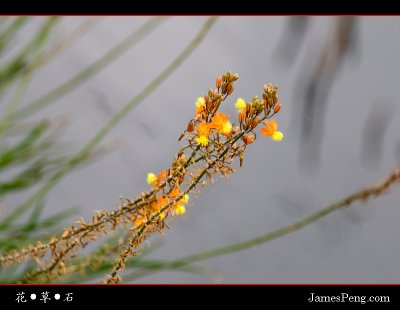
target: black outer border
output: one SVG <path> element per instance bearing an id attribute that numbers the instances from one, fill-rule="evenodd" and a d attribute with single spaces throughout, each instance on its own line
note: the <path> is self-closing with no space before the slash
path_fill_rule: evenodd
<path id="1" fill-rule="evenodd" d="M 339 302 L 321 303 L 307 301 L 313 293 L 320 296 L 339 296 L 343 293 L 354 296 L 389 296 L 390 302 L 382 303 L 364 303 L 362 308 L 372 306 L 376 309 L 382 309 L 388 306 L 399 309 L 400 303 L 400 284 L 391 285 L 363 284 L 303 284 L 299 285 L 291 284 L 270 285 L 266 284 L 259 285 L 255 284 L 245 285 L 230 284 L 220 285 L 203 285 L 199 284 L 177 285 L 95 285 L 91 284 L 81 285 L 36 285 L 0 285 L 0 297 L 2 308 L 11 309 L 22 307 L 26 309 L 41 307 L 45 304 L 39 300 L 42 292 L 47 291 L 52 298 L 56 292 L 63 297 L 58 301 L 53 299 L 45 303 L 54 309 L 54 306 L 79 306 L 86 305 L 92 309 L 98 306 L 104 309 L 108 304 L 115 309 L 119 307 L 126 307 L 139 309 L 143 306 L 147 309 L 175 308 L 180 305 L 188 310 L 195 304 L 197 309 L 202 309 L 222 307 L 221 309 L 229 309 L 231 304 L 234 309 L 241 308 L 250 309 L 279 308 L 289 306 L 316 306 L 320 308 L 331 304 L 342 305 L 361 305 L 360 303 L 348 301 L 344 303 Z M 24 291 L 28 301 L 19 304 L 15 301 L 17 292 Z M 61 301 L 66 293 L 74 293 L 72 302 Z M 29 299 L 30 293 L 35 293 L 38 297 L 34 302 Z"/>
<path id="2" fill-rule="evenodd" d="M 115 0 L 111 1 L 77 0 L 62 1 L 36 0 L 6 0 L 1 2 L 0 15 L 382 15 L 400 15 L 400 4 L 394 0 L 365 1 L 355 0 L 338 0 L 334 1 L 308 0 L 237 0 L 232 2 L 217 0 L 198 0 L 193 1 L 175 0 L 160 1 L 138 0 Z"/>
<path id="3" fill-rule="evenodd" d="M 197 308 L 202 307 L 216 308 L 219 303 L 225 309 L 231 304 L 236 308 L 245 305 L 245 309 L 289 306 L 312 306 L 325 307 L 327 303 L 309 303 L 308 300 L 313 292 L 319 295 L 336 296 L 342 293 L 358 296 L 390 296 L 390 303 L 370 304 L 375 307 L 400 306 L 400 284 L 387 285 L 367 284 L 297 284 L 201 285 L 197 284 L 177 285 L 39 285 L 14 285 L 0 284 L 0 301 L 3 309 L 12 309 L 21 307 L 28 308 L 45 305 L 39 300 L 18 304 L 14 301 L 18 292 L 24 291 L 28 298 L 30 293 L 36 293 L 39 298 L 42 291 L 48 291 L 53 295 L 57 293 L 64 294 L 72 292 L 74 297 L 73 302 L 53 301 L 46 302 L 51 306 L 67 306 L 86 305 L 90 307 L 102 306 L 138 308 L 142 306 L 154 309 L 180 305 L 189 308 L 195 303 Z M 65 16 L 94 15 L 120 16 L 157 15 L 192 16 L 205 15 L 231 16 L 308 15 L 358 15 L 367 16 L 386 15 L 395 16 L 400 15 L 400 6 L 393 0 L 381 0 L 377 2 L 338 0 L 332 2 L 303 0 L 245 0 L 240 6 L 237 0 L 231 4 L 227 1 L 215 1 L 203 0 L 189 3 L 182 0 L 175 3 L 170 1 L 161 2 L 130 0 L 115 0 L 107 2 L 81 0 L 57 1 L 18 1 L 6 0 L 1 4 L 0 15 L 61 15 Z"/>

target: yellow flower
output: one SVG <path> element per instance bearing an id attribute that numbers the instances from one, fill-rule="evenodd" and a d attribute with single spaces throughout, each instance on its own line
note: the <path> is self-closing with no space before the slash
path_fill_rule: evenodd
<path id="1" fill-rule="evenodd" d="M 242 113 L 246 107 L 246 103 L 245 103 L 244 99 L 240 98 L 238 98 L 236 104 L 235 103 L 235 108 L 237 109 L 239 113 Z"/>
<path id="2" fill-rule="evenodd" d="M 197 144 L 199 144 L 203 146 L 207 146 L 209 142 L 208 138 L 206 136 L 202 135 L 197 138 L 196 139 Z"/>
<path id="3" fill-rule="evenodd" d="M 147 176 L 147 182 L 148 184 L 152 184 L 157 178 L 154 173 L 148 173 Z"/>
<path id="4" fill-rule="evenodd" d="M 262 135 L 266 136 L 270 136 L 274 141 L 280 141 L 282 140 L 284 136 L 282 132 L 278 131 L 277 132 L 278 125 L 275 119 L 270 122 L 271 121 L 265 121 L 264 123 L 266 126 L 266 128 L 264 127 L 261 128 L 261 131 Z"/>
<path id="5" fill-rule="evenodd" d="M 161 212 L 163 213 L 160 213 L 159 217 L 162 221 L 165 217 L 165 212 Z"/>
<path id="6" fill-rule="evenodd" d="M 207 146 L 209 142 L 208 136 L 209 136 L 211 128 L 210 129 L 210 125 L 204 122 L 203 122 L 201 123 L 200 123 L 196 131 L 197 131 L 198 138 L 196 138 L 196 143 L 199 144 L 203 146 Z"/>
<path id="7" fill-rule="evenodd" d="M 205 103 L 205 99 L 203 97 L 199 97 L 196 102 L 196 107 L 198 107 L 198 108 L 204 105 Z"/>
<path id="8" fill-rule="evenodd" d="M 284 135 L 283 134 L 283 133 L 279 131 L 275 131 L 272 136 L 272 139 L 275 141 L 280 141 L 282 140 Z"/>
<path id="9" fill-rule="evenodd" d="M 205 109 L 205 99 L 203 97 L 199 97 L 196 102 L 196 113 L 195 111 L 196 115 L 197 115 L 204 111 Z"/>
<path id="10" fill-rule="evenodd" d="M 227 135 L 231 132 L 232 128 L 232 126 L 231 122 L 228 121 L 224 123 L 222 129 L 222 131 L 221 132 L 226 135 Z"/>
<path id="11" fill-rule="evenodd" d="M 186 211 L 186 210 L 185 206 L 181 205 L 178 205 L 175 209 L 175 214 L 180 215 L 184 214 Z"/>
<path id="12" fill-rule="evenodd" d="M 217 112 L 212 118 L 211 126 L 217 130 L 218 131 L 226 135 L 229 135 L 232 129 L 232 125 L 227 119 L 230 117 L 221 112 Z"/>
<path id="13" fill-rule="evenodd" d="M 185 194 L 182 198 L 182 200 L 181 201 L 185 204 L 187 204 L 190 198 L 188 194 Z"/>

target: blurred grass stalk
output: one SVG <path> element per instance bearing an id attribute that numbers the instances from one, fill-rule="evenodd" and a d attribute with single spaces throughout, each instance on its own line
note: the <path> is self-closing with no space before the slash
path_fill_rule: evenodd
<path id="1" fill-rule="evenodd" d="M 216 20 L 216 17 L 209 17 L 200 31 L 181 53 L 148 85 L 119 111 L 94 137 L 78 154 L 68 160 L 67 164 L 60 168 L 40 190 L 1 222 L 0 229 L 9 236 L 14 236 L 13 242 L 5 244 L 0 242 L 0 247 L 4 250 L 8 250 L 31 243 L 34 238 L 30 233 L 37 232 L 44 228 L 54 228 L 64 216 L 69 215 L 71 210 L 67 210 L 62 214 L 58 214 L 41 222 L 37 222 L 44 205 L 41 203 L 45 196 L 58 181 L 79 164 L 92 155 L 98 145 L 105 137 L 132 109 L 150 94 L 184 62 L 202 41 Z M 117 58 L 132 45 L 137 42 L 165 19 L 153 18 L 147 23 L 118 45 L 103 57 L 60 87 L 54 96 L 54 91 L 50 101 L 43 102 L 23 116 L 28 116 L 35 111 L 43 108 L 60 95 L 64 95 L 77 86 L 84 80 L 88 79 L 98 72 L 113 60 Z M 27 150 L 37 139 L 32 137 L 38 136 L 39 128 L 35 127 L 27 138 L 13 148 L 4 157 L 4 163 L 11 160 L 18 161 L 18 154 L 27 154 Z M 197 274 L 212 274 L 207 268 L 192 265 L 176 269 Z M 35 206 L 30 220 L 23 224 L 14 225 L 14 222 L 26 211 Z M 33 184 L 17 178 L 2 187 L 16 187 Z M 15 102 L 19 102 L 21 94 L 26 87 L 25 79 L 21 79 L 20 89 L 17 89 Z M 10 274 L 1 275 L 2 281 L 8 281 Z M 28 265 L 22 270 L 25 274 L 32 266 Z M 14 122 L 18 119 L 12 117 L 9 121 Z M 13 275 L 12 279 L 17 280 L 18 276 Z M 14 116 L 11 112 L 6 115 Z M 28 77 L 27 73 L 24 77 Z M 50 98 L 45 96 L 42 98 Z"/>
<path id="2" fill-rule="evenodd" d="M 8 229 L 15 221 L 17 219 L 33 205 L 44 198 L 47 193 L 67 174 L 73 169 L 82 161 L 87 158 L 90 154 L 115 126 L 127 116 L 129 112 L 148 96 L 180 66 L 191 54 L 202 41 L 218 17 L 209 17 L 206 21 L 198 33 L 190 43 L 186 47 L 161 73 L 130 101 L 123 106 L 108 122 L 104 127 L 100 129 L 94 137 L 74 156 L 58 171 L 35 193 L 26 201 L 9 214 L 9 215 L 0 222 L 0 230 Z"/>
<path id="3" fill-rule="evenodd" d="M 298 221 L 279 229 L 242 242 L 240 242 L 187 256 L 171 261 L 157 261 L 153 262 L 149 261 L 141 265 L 142 270 L 137 271 L 125 277 L 126 280 L 135 280 L 151 274 L 158 271 L 168 270 L 180 268 L 201 261 L 212 258 L 234 253 L 252 248 L 298 231 L 312 224 L 335 211 L 343 209 L 358 201 L 366 202 L 371 198 L 376 198 L 389 193 L 391 188 L 395 185 L 400 184 L 400 162 L 394 168 L 382 181 L 374 185 L 367 187 L 344 198 Z"/>
<path id="4" fill-rule="evenodd" d="M 26 90 L 33 73 L 38 69 L 48 63 L 66 49 L 72 45 L 82 36 L 99 22 L 102 19 L 98 17 L 91 17 L 82 22 L 76 29 L 63 38 L 62 38 L 60 42 L 47 52 L 41 53 L 40 47 L 44 46 L 45 41 L 41 46 L 38 46 L 36 53 L 25 71 L 21 72 L 21 78 L 9 105 L 7 107 L 3 116 L 0 121 L 0 137 L 4 134 L 7 129 L 13 124 L 12 117 Z M 0 56 L 1 54 L 2 48 L 9 44 L 18 29 L 28 20 L 27 17 L 17 17 L 9 27 L 14 31 L 10 34 L 11 30 L 8 29 L 0 35 Z M 16 25 L 12 27 L 15 23 Z"/>
<path id="5" fill-rule="evenodd" d="M 44 21 L 31 40 L 18 52 L 17 56 L 13 56 L 0 67 L 0 94 L 10 88 L 19 78 L 19 83 L 16 87 L 8 105 L 4 109 L 0 121 L 0 172 L 12 167 L 20 168 L 24 165 L 29 165 L 17 175 L 0 182 L 0 196 L 5 196 L 33 186 L 47 173 L 53 169 L 59 170 L 70 159 L 68 155 L 57 158 L 47 158 L 43 152 L 54 144 L 54 140 L 40 141 L 49 131 L 50 121 L 37 122 L 19 132 L 25 135 L 20 142 L 5 143 L 8 136 L 8 130 L 18 124 L 17 119 L 13 117 L 17 107 L 21 101 L 33 74 L 38 69 L 49 62 L 74 43 L 85 33 L 93 27 L 101 18 L 96 17 L 87 19 L 50 49 L 45 52 L 41 52 L 59 18 L 55 17 L 44 18 Z M 45 203 L 41 200 L 31 206 L 35 207 L 29 219 L 19 224 L 5 225 L 0 231 L 4 237 L 0 241 L 0 248 L 3 253 L 30 244 L 36 241 L 43 241 L 49 239 L 51 235 L 62 229 L 61 224 L 77 212 L 76 208 L 71 208 L 40 220 Z M 98 61 L 90 66 L 74 79 L 75 83 L 69 83 L 62 94 L 66 94 L 84 80 L 91 77 L 134 45 L 162 23 L 167 18 L 152 18 Z M 17 32 L 32 18 L 24 17 L 17 17 L 12 19 L 8 17 L 0 17 L 0 24 L 4 26 L 0 31 L 0 56 L 7 50 L 15 39 Z M 14 282 L 18 279 L 18 275 L 24 274 L 33 267 L 28 263 L 24 268 L 1 268 L 0 273 L 1 282 Z M 99 147 L 73 166 L 81 165 L 108 151 L 110 147 Z M 33 113 L 28 112 L 23 116 L 29 116 Z M 35 111 L 44 108 L 38 106 Z M 54 95 L 52 101 L 58 98 Z M 20 212 L 15 219 L 19 219 Z"/>
<path id="6" fill-rule="evenodd" d="M 42 240 L 49 237 L 48 232 L 54 230 L 61 220 L 75 213 L 76 209 L 68 209 L 40 221 L 44 205 L 43 198 L 65 175 L 92 155 L 98 145 L 108 134 L 128 113 L 151 93 L 169 76 L 174 72 L 202 41 L 216 20 L 216 17 L 209 17 L 200 31 L 184 50 L 150 83 L 137 95 L 122 107 L 96 135 L 74 156 L 65 160 L 58 171 L 50 178 L 44 186 L 0 223 L 0 230 L 6 230 L 9 238 L 0 241 L 0 249 L 8 250 L 31 243 L 33 239 Z M 94 20 L 87 21 L 75 32 L 70 35 L 70 39 L 62 42 L 43 57 L 38 56 L 51 30 L 57 21 L 57 17 L 50 17 L 45 21 L 32 41 L 14 58 L 5 66 L 0 68 L 0 94 L 20 76 L 22 77 L 5 115 L 0 123 L 0 137 L 3 126 L 8 127 L 11 122 L 30 115 L 45 107 L 95 75 L 137 43 L 163 22 L 166 18 L 152 18 L 102 57 L 75 76 L 52 91 L 18 111 L 15 111 L 33 71 L 57 55 L 62 50 L 74 42 L 83 29 L 88 29 L 95 24 Z M 195 265 L 194 263 L 207 259 L 245 250 L 276 239 L 297 231 L 334 212 L 348 206 L 355 201 L 364 201 L 371 197 L 377 197 L 386 193 L 389 187 L 399 182 L 400 168 L 397 167 L 384 181 L 347 197 L 301 220 L 282 228 L 245 241 L 169 261 L 146 259 L 142 256 L 129 262 L 127 267 L 136 270 L 125 278 L 135 280 L 158 271 L 167 270 L 178 270 L 208 276 L 215 276 L 214 272 L 204 267 Z M 43 122 L 36 125 L 19 144 L 0 152 L 0 170 L 27 160 L 32 156 L 30 149 L 46 131 L 49 123 Z M 0 54 L 4 51 L 16 33 L 30 18 L 17 16 L 0 35 Z M 113 259 L 102 263 L 100 267 L 86 274 L 72 276 L 68 281 L 73 282 L 89 280 L 110 268 Z M 8 183 L 0 183 L 0 196 L 5 194 L 10 188 L 26 187 L 33 185 L 30 181 L 17 178 Z M 13 223 L 33 205 L 34 209 L 26 223 L 18 224 Z M 0 270 L 2 282 L 15 282 L 19 278 L 11 273 L 6 274 Z M 96 259 L 105 248 L 101 248 L 87 257 L 78 260 L 77 264 L 87 260 Z M 21 279 L 32 266 L 28 264 L 19 274 Z M 0 24 L 8 21 L 7 17 L 0 17 Z M 104 252 L 108 255 L 113 252 Z"/>
<path id="7" fill-rule="evenodd" d="M 44 108 L 63 96 L 67 94 L 91 78 L 109 65 L 138 43 L 159 26 L 168 18 L 166 17 L 153 17 L 114 47 L 99 59 L 65 82 L 51 91 L 17 111 L 12 115 L 14 118 L 19 119 L 29 116 L 38 111 Z"/>
<path id="8" fill-rule="evenodd" d="M 244 241 L 183 257 L 169 261 L 165 260 L 149 259 L 145 257 L 161 246 L 159 242 L 152 243 L 151 247 L 144 247 L 140 255 L 131 259 L 126 262 L 126 269 L 128 274 L 124 276 L 125 280 L 130 281 L 134 281 L 161 271 L 180 271 L 192 273 L 207 277 L 211 277 L 219 281 L 220 275 L 213 270 L 194 264 L 201 261 L 246 250 L 260 245 L 298 231 L 312 224 L 330 214 L 334 212 L 345 208 L 358 201 L 365 202 L 371 198 L 376 198 L 389 193 L 389 190 L 394 186 L 400 184 L 400 163 L 382 181 L 374 185 L 367 187 L 344 198 L 298 221 L 277 230 L 263 234 L 254 238 Z M 75 262 L 72 268 L 67 274 L 66 283 L 86 282 L 97 278 L 107 271 L 113 266 L 115 253 L 119 248 L 120 244 L 124 244 L 123 240 L 119 242 L 116 240 L 122 236 L 121 234 L 110 237 L 110 239 L 97 249 L 83 258 L 78 258 Z M 19 278 L 23 280 L 23 275 Z"/>
<path id="9" fill-rule="evenodd" d="M 34 38 L 19 52 L 19 54 L 9 61 L 3 66 L 0 69 L 0 95 L 3 93 L 7 86 L 11 84 L 21 74 L 25 72 L 29 66 L 28 64 L 33 61 L 37 51 L 41 48 L 44 44 L 55 24 L 59 19 L 58 17 L 48 17 L 43 23 L 41 27 Z M 8 44 L 10 38 L 5 34 L 5 40 Z M 23 22 L 17 25 L 19 27 L 23 25 Z"/>

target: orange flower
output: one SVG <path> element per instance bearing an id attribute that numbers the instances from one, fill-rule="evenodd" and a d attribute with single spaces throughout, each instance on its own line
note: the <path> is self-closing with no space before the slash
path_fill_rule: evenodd
<path id="1" fill-rule="evenodd" d="M 232 129 L 232 125 L 227 119 L 230 117 L 221 112 L 217 112 L 212 118 L 211 126 L 217 130 L 218 131 L 226 135 L 229 135 Z"/>
<path id="2" fill-rule="evenodd" d="M 143 215 L 145 216 L 137 217 L 135 221 L 135 227 L 133 228 L 136 228 L 141 225 L 147 222 L 148 218 L 147 220 L 147 216 Z"/>
<path id="3" fill-rule="evenodd" d="M 204 122 L 200 123 L 196 131 L 197 131 L 198 138 L 196 138 L 196 142 L 199 144 L 203 146 L 207 146 L 209 142 L 208 138 L 209 134 L 210 136 L 211 130 L 210 124 L 208 124 Z"/>
<path id="4" fill-rule="evenodd" d="M 203 97 L 199 97 L 196 102 L 196 115 L 198 115 L 204 111 L 205 109 L 205 99 Z"/>
<path id="5" fill-rule="evenodd" d="M 170 202 L 169 201 L 168 198 L 165 198 L 161 196 L 160 195 L 157 199 L 157 201 L 152 203 L 151 206 L 152 210 L 155 212 L 159 211 L 160 210 L 166 205 Z"/>
<path id="6" fill-rule="evenodd" d="M 278 125 L 275 119 L 270 122 L 271 121 L 265 121 L 264 124 L 268 127 L 262 127 L 261 130 L 262 135 L 266 136 L 270 136 L 274 141 L 281 141 L 283 138 L 283 133 L 279 131 L 277 131 Z"/>
<path id="7" fill-rule="evenodd" d="M 165 177 L 166 179 L 167 173 L 167 172 L 168 171 L 164 170 L 162 171 L 158 174 L 157 179 L 158 181 L 162 181 Z"/>
<path id="8" fill-rule="evenodd" d="M 164 170 L 160 172 L 156 178 L 154 178 L 154 174 L 150 175 L 151 179 L 149 181 L 149 174 L 148 177 L 148 182 L 151 181 L 152 181 L 152 188 L 155 188 L 159 186 L 164 180 L 167 176 L 167 172 L 168 171 Z"/>
<path id="9" fill-rule="evenodd" d="M 179 188 L 177 188 L 173 189 L 169 194 L 169 197 L 174 200 L 176 198 L 181 194 L 181 192 Z"/>

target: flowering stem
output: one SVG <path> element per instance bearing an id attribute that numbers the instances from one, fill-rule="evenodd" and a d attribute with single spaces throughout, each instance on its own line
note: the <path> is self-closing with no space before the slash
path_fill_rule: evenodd
<path id="1" fill-rule="evenodd" d="M 16 209 L 0 223 L 0 230 L 8 227 L 24 212 L 29 209 L 30 206 L 44 197 L 64 176 L 74 168 L 92 152 L 93 150 L 108 134 L 120 121 L 124 119 L 131 110 L 148 96 L 180 66 L 191 54 L 202 41 L 215 22 L 218 17 L 211 17 L 206 20 L 203 26 L 195 37 L 179 55 L 149 84 L 137 95 L 117 112 L 101 130 L 83 147 L 81 151 L 70 160 L 62 169 L 57 172 L 48 180 L 46 184 L 42 187 L 24 203 Z"/>
<path id="2" fill-rule="evenodd" d="M 190 184 L 185 191 L 184 191 L 173 200 L 168 203 L 158 211 L 153 214 L 135 234 L 134 234 L 129 243 L 128 248 L 122 251 L 126 254 L 130 252 L 137 246 L 137 242 L 142 236 L 145 232 L 148 226 L 155 220 L 165 211 L 174 204 L 180 200 L 194 188 L 200 181 L 207 171 L 211 168 L 227 153 L 234 143 L 242 137 L 245 133 L 245 131 L 242 131 L 232 139 L 231 139 L 229 144 L 224 151 L 219 154 L 214 160 L 206 165 L 206 166 Z M 118 282 L 118 273 L 123 267 L 128 256 L 129 255 L 120 255 L 120 258 L 118 262 L 114 267 L 112 272 L 106 281 L 108 283 Z"/>
<path id="3" fill-rule="evenodd" d="M 347 197 L 336 202 L 305 218 L 279 229 L 245 241 L 217 248 L 207 251 L 187 256 L 168 262 L 158 262 L 145 267 L 140 271 L 132 275 L 131 279 L 136 279 L 147 275 L 154 272 L 156 270 L 162 270 L 181 267 L 185 265 L 204 260 L 249 249 L 276 239 L 297 231 L 313 223 L 335 211 L 345 208 L 357 201 L 362 201 L 364 202 L 373 197 L 378 197 L 388 193 L 390 188 L 397 183 L 400 183 L 400 164 L 398 164 L 386 178 L 381 182 L 366 188 L 348 196 Z M 151 271 L 144 269 L 150 269 Z"/>

